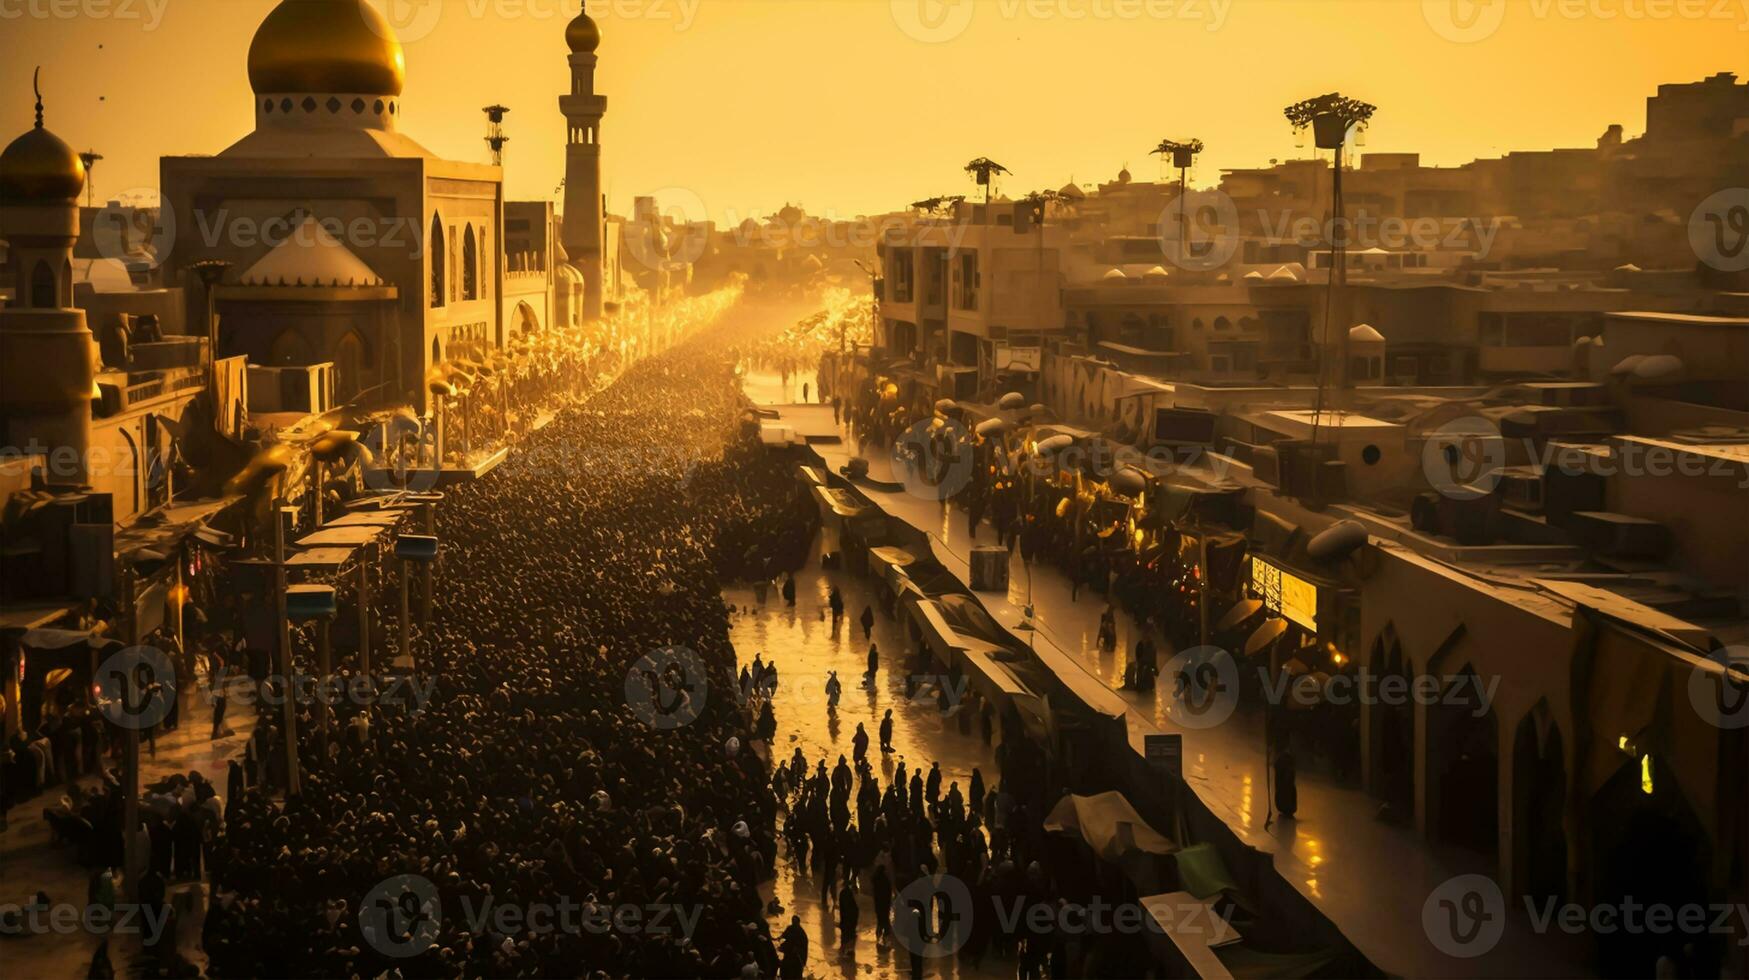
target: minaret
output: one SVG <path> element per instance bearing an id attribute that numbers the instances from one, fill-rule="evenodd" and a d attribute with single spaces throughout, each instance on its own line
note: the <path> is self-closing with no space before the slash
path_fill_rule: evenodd
<path id="1" fill-rule="evenodd" d="M 570 261 L 584 276 L 584 319 L 600 318 L 603 300 L 603 258 L 604 212 L 601 188 L 600 122 L 606 110 L 606 98 L 595 93 L 594 78 L 600 34 L 597 25 L 584 11 L 566 27 L 566 40 L 569 46 L 572 81 L 570 93 L 559 98 L 560 108 L 567 121 L 566 169 L 562 243 Z"/>
<path id="2" fill-rule="evenodd" d="M 13 299 L 0 313 L 0 453 L 45 454 L 47 483 L 82 484 L 86 480 L 98 354 L 83 311 L 73 307 L 72 253 L 79 234 L 78 197 L 85 183 L 85 168 L 77 152 L 43 126 L 43 102 L 37 89 L 35 126 L 0 151 L 0 236 L 9 242 Z"/>

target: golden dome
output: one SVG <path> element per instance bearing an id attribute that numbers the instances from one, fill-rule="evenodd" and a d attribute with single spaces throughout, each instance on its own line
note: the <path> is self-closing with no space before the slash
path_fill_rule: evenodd
<path id="1" fill-rule="evenodd" d="M 257 29 L 248 54 L 248 72 L 252 88 L 256 94 L 308 93 L 332 93 L 397 96 L 402 92 L 405 71 L 403 50 L 390 23 L 373 7 L 362 0 L 282 0 Z"/>
<path id="2" fill-rule="evenodd" d="M 598 27 L 585 10 L 567 25 L 566 32 L 566 40 L 573 53 L 592 53 L 598 48 L 600 41 L 600 32 Z"/>
<path id="3" fill-rule="evenodd" d="M 65 142 L 39 124 L 16 139 L 0 153 L 0 199 L 9 204 L 29 202 L 74 202 L 82 191 L 86 177 L 85 168 L 77 153 Z"/>

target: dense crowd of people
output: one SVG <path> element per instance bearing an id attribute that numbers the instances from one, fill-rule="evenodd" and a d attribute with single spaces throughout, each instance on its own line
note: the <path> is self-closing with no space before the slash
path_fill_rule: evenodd
<path id="1" fill-rule="evenodd" d="M 338 731 L 364 731 L 321 758 L 305 730 L 302 793 L 279 804 L 255 787 L 233 797 L 213 860 L 214 898 L 202 936 L 214 976 L 476 975 L 737 976 L 771 946 L 758 889 L 776 860 L 775 803 L 734 698 L 699 696 L 691 724 L 648 728 L 626 692 L 627 673 L 645 654 L 673 647 L 694 651 L 705 676 L 691 679 L 701 692 L 734 690 L 735 674 L 719 577 L 768 576 L 801 559 L 811 530 L 790 506 L 789 475 L 754 439 L 720 335 L 639 363 L 609 389 L 540 431 L 489 478 L 451 490 L 439 511 L 443 564 L 433 633 L 418 644 L 417 659 L 436 679 L 428 701 L 374 706 L 362 727 L 334 718 Z M 475 930 L 464 912 L 486 901 L 525 908 L 562 901 L 615 908 L 690 910 L 699 917 L 691 928 Z M 427 942 L 386 952 L 357 915 L 369 889 L 397 875 L 416 875 L 436 886 L 435 927 Z"/>

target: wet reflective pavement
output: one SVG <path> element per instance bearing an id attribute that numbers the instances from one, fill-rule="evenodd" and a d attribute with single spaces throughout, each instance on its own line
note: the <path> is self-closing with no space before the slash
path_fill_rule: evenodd
<path id="1" fill-rule="evenodd" d="M 869 754 L 884 790 L 901 759 L 910 770 L 940 762 L 944 795 L 954 781 L 965 794 L 975 765 L 993 791 L 996 780 L 993 752 L 969 718 L 941 713 L 933 694 L 933 680 L 938 671 L 930 659 L 915 660 L 901 623 L 880 610 L 875 579 L 845 571 L 822 571 L 819 561 L 820 541 L 817 536 L 808 567 L 796 575 L 796 606 L 786 605 L 777 582 L 764 589 L 763 602 L 753 584 L 725 587 L 725 600 L 737 608 L 731 618 L 731 635 L 740 665 L 750 664 L 757 654 L 778 667 L 779 688 L 772 702 L 778 730 L 770 750 L 775 761 L 784 761 L 799 747 L 812 768 L 823 756 L 830 770 L 840 755 L 852 759 L 852 739 L 860 722 L 870 736 Z M 767 890 L 784 908 L 769 920 L 774 939 L 796 914 L 810 937 L 807 975 L 815 977 L 909 977 L 908 951 L 893 943 L 876 946 L 868 876 L 862 875 L 858 936 L 851 956 L 838 941 L 835 904 L 822 904 L 819 880 L 805 868 L 797 869 L 780 843 L 776 882 Z M 1013 976 L 1014 968 L 989 954 L 978 969 L 949 957 L 925 962 L 924 975 L 968 978 Z M 879 724 L 888 708 L 894 713 L 893 753 L 879 751 Z M 837 671 L 843 690 L 835 712 L 828 711 L 824 687 L 830 671 Z M 871 640 L 882 655 L 874 685 L 862 683 Z M 835 626 L 828 607 L 831 586 L 838 586 L 847 612 Z M 858 619 L 866 605 L 875 611 L 872 637 L 866 639 Z M 917 694 L 907 697 L 907 676 L 917 676 Z"/>

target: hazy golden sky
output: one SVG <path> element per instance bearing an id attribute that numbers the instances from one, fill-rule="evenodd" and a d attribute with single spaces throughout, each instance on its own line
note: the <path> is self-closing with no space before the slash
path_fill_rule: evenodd
<path id="1" fill-rule="evenodd" d="M 1220 170 L 1302 155 L 1280 113 L 1286 103 L 1334 89 L 1380 105 L 1365 151 L 1419 151 L 1428 162 L 1450 164 L 1514 149 L 1587 146 L 1613 121 L 1633 135 L 1644 129 L 1644 101 L 1661 82 L 1694 81 L 1723 69 L 1749 76 L 1749 0 L 588 0 L 603 33 L 597 88 L 610 98 L 604 129 L 606 189 L 615 212 L 644 192 L 733 221 L 792 202 L 839 216 L 894 210 L 919 197 L 970 190 L 959 168 L 972 156 L 989 155 L 1014 171 L 1003 188 L 1012 192 L 1108 179 L 1126 162 L 1140 180 L 1162 173 L 1148 151 L 1163 137 L 1201 137 L 1209 147 L 1192 180 L 1211 184 Z M 43 63 L 49 126 L 70 142 L 106 156 L 94 174 L 100 199 L 156 190 L 159 154 L 216 153 L 253 125 L 245 61 L 250 38 L 272 0 L 0 0 L 0 139 L 30 126 L 30 67 Z M 563 28 L 579 0 L 375 0 L 400 26 L 408 65 L 401 128 L 438 155 L 485 161 L 483 105 L 508 105 L 507 192 L 514 198 L 551 198 L 562 177 L 563 124 L 555 101 L 568 83 Z"/>

